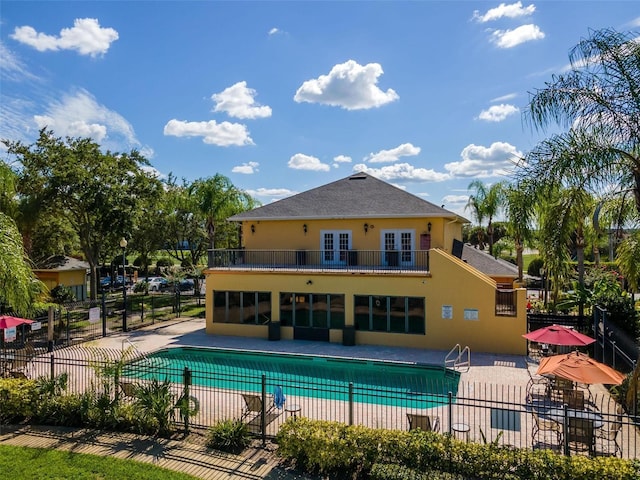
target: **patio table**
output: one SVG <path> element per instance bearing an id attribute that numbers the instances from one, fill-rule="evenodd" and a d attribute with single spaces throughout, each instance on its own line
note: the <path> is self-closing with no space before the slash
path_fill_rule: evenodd
<path id="1" fill-rule="evenodd" d="M 602 415 L 596 412 L 585 410 L 567 409 L 567 417 L 590 420 L 593 422 L 593 428 L 596 429 L 602 428 L 604 424 L 604 420 Z M 556 422 L 563 424 L 564 420 L 564 409 L 560 408 L 549 409 L 546 413 L 541 415 Z"/>

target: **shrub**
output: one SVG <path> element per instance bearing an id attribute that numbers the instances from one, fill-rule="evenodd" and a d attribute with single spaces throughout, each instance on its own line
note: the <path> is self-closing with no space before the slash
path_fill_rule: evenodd
<path id="1" fill-rule="evenodd" d="M 640 478 L 640 462 L 617 458 L 593 458 L 578 456 L 567 457 L 547 450 L 518 449 L 499 445 L 494 440 L 486 444 L 459 441 L 446 434 L 442 435 L 433 432 L 377 430 L 358 426 L 348 426 L 337 422 L 319 421 L 300 418 L 286 420 L 275 437 L 279 445 L 278 454 L 296 463 L 297 467 L 312 472 L 318 472 L 331 478 L 366 478 L 375 471 L 379 478 L 419 480 L 416 472 L 445 472 L 453 476 L 435 477 L 441 473 L 429 474 L 429 478 L 498 478 L 508 480 L 556 479 L 575 480 L 587 478 L 627 480 Z M 379 466 L 374 468 L 375 464 L 394 465 L 405 468 Z"/>
<path id="2" fill-rule="evenodd" d="M 207 446 L 214 449 L 232 453 L 239 453 L 249 445 L 251 440 L 251 435 L 247 425 L 240 420 L 236 419 L 222 421 L 209 428 L 207 438 Z"/>
<path id="3" fill-rule="evenodd" d="M 38 389 L 34 380 L 11 379 L 0 379 L 0 419 L 0 423 L 5 423 L 18 422 L 31 418 L 34 414 L 34 406 L 37 405 Z"/>
<path id="4" fill-rule="evenodd" d="M 538 257 L 535 257 L 529 264 L 527 270 L 527 274 L 531 276 L 537 277 L 541 277 L 540 271 L 544 265 L 544 262 L 542 258 Z"/>
<path id="5" fill-rule="evenodd" d="M 143 425 L 151 427 L 151 431 L 145 432 L 163 436 L 168 435 L 171 431 L 171 421 L 174 415 L 174 396 L 171 390 L 171 382 L 167 379 L 161 383 L 155 378 L 150 382 L 142 384 L 137 388 L 134 404 L 139 411 L 140 417 Z"/>
<path id="6" fill-rule="evenodd" d="M 50 295 L 53 302 L 57 304 L 62 304 L 66 303 L 75 302 L 76 298 L 71 288 L 60 284 L 55 287 L 50 291 Z"/>

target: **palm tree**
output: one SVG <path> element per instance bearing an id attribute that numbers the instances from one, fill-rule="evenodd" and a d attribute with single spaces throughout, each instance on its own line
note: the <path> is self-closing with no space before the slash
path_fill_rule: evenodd
<path id="1" fill-rule="evenodd" d="M 522 283 L 523 277 L 523 252 L 525 243 L 531 241 L 533 235 L 532 224 L 534 216 L 533 202 L 530 187 L 525 181 L 518 184 L 508 184 L 504 185 L 504 206 L 506 218 L 507 233 L 513 238 L 516 250 L 516 262 L 518 269 L 518 281 Z"/>
<path id="2" fill-rule="evenodd" d="M 252 208 L 256 205 L 255 200 L 245 192 L 235 187 L 228 178 L 220 174 L 217 174 L 213 177 L 196 180 L 189 189 L 189 194 L 195 198 L 197 207 L 200 213 L 205 216 L 206 227 L 209 240 L 209 249 L 215 249 L 216 232 L 218 225 L 230 216 Z"/>
<path id="3" fill-rule="evenodd" d="M 640 44 L 637 40 L 637 32 L 620 33 L 610 29 L 591 32 L 590 38 L 582 39 L 569 54 L 571 68 L 566 74 L 554 75 L 551 82 L 532 94 L 525 116 L 535 129 L 543 129 L 552 123 L 570 128 L 570 141 L 579 143 L 582 154 L 578 157 L 570 156 L 555 156 L 548 161 L 529 165 L 525 170 L 535 178 L 541 180 L 555 179 L 597 189 L 604 184 L 618 185 L 621 192 L 628 189 L 633 190 L 637 213 L 640 213 Z"/>
<path id="4" fill-rule="evenodd" d="M 482 204 L 480 200 L 474 195 L 470 195 L 467 203 L 464 210 L 472 210 L 473 215 L 477 221 L 479 227 L 477 231 L 478 248 L 482 250 L 484 249 L 484 236 L 482 228 L 482 223 L 484 219 L 484 212 L 482 208 Z"/>
<path id="5" fill-rule="evenodd" d="M 502 206 L 504 196 L 503 193 L 503 185 L 500 183 L 496 183 L 487 188 L 480 180 L 475 180 L 469 184 L 468 189 L 475 189 L 475 194 L 469 196 L 468 205 L 471 205 L 480 225 L 482 220 L 486 216 L 488 219 L 487 233 L 489 240 L 489 253 L 493 256 L 493 219 L 499 212 Z"/>
<path id="6" fill-rule="evenodd" d="M 635 231 L 622 241 L 618 248 L 618 252 L 616 261 L 621 273 L 623 274 L 630 288 L 634 292 L 638 290 L 638 283 L 640 280 L 640 264 L 637 259 L 640 259 L 640 231 Z"/>

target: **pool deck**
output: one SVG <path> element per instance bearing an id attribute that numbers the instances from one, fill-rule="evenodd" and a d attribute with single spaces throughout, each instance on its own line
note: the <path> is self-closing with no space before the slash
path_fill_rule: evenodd
<path id="1" fill-rule="evenodd" d="M 133 459 L 188 473 L 200 478 L 218 479 L 227 478 L 302 480 L 318 478 L 283 469 L 275 455 L 258 448 L 240 456 L 221 454 L 190 443 L 123 434 L 51 427 L 20 426 L 0 429 L 0 444 L 7 444 L 68 450 Z M 132 345 L 141 352 L 152 352 L 163 348 L 186 346 L 227 348 L 231 349 L 305 354 L 338 357 L 395 361 L 443 366 L 448 351 L 443 351 L 362 345 L 348 346 L 323 342 L 288 340 L 271 341 L 264 339 L 211 335 L 205 334 L 205 319 L 177 319 L 129 332 L 114 335 L 96 340 L 84 345 L 119 351 Z M 489 384 L 508 387 L 525 387 L 530 379 L 526 369 L 535 368 L 526 356 L 490 354 L 471 352 L 471 366 L 461 370 L 461 381 L 471 384 Z M 602 385 L 592 386 L 598 391 L 607 392 Z M 482 395 L 479 387 L 475 393 Z"/>

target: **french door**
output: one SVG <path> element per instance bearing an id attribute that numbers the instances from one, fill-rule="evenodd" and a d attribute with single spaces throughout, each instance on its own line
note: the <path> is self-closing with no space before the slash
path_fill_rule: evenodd
<path id="1" fill-rule="evenodd" d="M 335 265 L 347 265 L 348 252 L 351 248 L 352 242 L 351 235 L 351 231 L 338 230 L 334 231 L 322 231 L 322 259 L 324 264 Z"/>
<path id="2" fill-rule="evenodd" d="M 381 241 L 384 252 L 384 264 L 391 267 L 402 266 L 408 266 L 414 264 L 414 238 L 415 234 L 413 230 L 381 230 L 382 237 Z"/>

